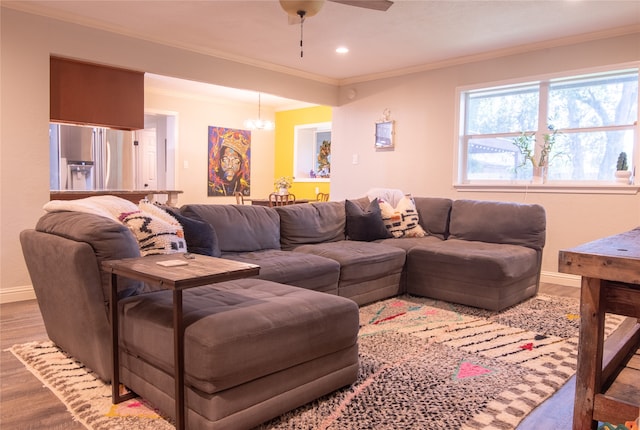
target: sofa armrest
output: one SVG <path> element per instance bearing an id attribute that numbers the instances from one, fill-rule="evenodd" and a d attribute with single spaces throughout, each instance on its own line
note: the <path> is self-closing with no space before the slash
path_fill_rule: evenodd
<path id="1" fill-rule="evenodd" d="M 82 362 L 106 381 L 111 380 L 111 352 L 110 329 L 108 303 L 103 295 L 101 283 L 101 273 L 95 253 L 91 246 L 87 243 L 33 230 L 24 230 L 20 235 L 22 250 L 48 336 L 56 345 Z"/>

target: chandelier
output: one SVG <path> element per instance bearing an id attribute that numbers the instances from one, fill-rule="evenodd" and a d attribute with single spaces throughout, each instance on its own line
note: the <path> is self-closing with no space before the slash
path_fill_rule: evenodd
<path id="1" fill-rule="evenodd" d="M 274 126 L 273 122 L 268 120 L 261 120 L 261 96 L 258 92 L 258 119 L 249 119 L 245 120 L 244 124 L 245 128 L 252 130 L 256 129 L 259 130 L 273 130 Z"/>

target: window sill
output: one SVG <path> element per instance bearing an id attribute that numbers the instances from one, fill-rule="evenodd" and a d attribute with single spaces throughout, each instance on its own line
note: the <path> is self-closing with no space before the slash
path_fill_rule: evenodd
<path id="1" fill-rule="evenodd" d="M 519 192 L 542 193 L 571 194 L 618 194 L 633 195 L 637 194 L 640 189 L 640 185 L 628 185 L 597 183 L 585 184 L 554 182 L 550 182 L 543 184 L 536 184 L 517 182 L 512 183 L 482 182 L 476 182 L 472 184 L 453 184 L 454 188 L 458 191 L 463 192 Z"/>
<path id="2" fill-rule="evenodd" d="M 298 182 L 302 183 L 303 182 L 326 182 L 326 183 L 330 182 L 330 178 L 294 178 L 294 183 Z"/>

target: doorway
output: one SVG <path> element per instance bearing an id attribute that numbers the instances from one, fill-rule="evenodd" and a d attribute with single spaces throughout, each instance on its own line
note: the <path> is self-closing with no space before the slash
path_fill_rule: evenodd
<path id="1" fill-rule="evenodd" d="M 144 130 L 136 131 L 136 148 L 137 156 L 135 181 L 137 189 L 175 190 L 175 155 L 177 143 L 177 115 L 172 113 L 145 113 Z M 156 195 L 156 201 L 163 202 L 167 195 Z"/>

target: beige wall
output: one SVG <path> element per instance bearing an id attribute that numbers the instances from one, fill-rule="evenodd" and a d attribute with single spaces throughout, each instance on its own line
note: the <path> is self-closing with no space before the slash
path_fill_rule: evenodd
<path id="1" fill-rule="evenodd" d="M 638 195 L 546 194 L 457 192 L 453 187 L 455 128 L 455 91 L 457 86 L 516 78 L 535 74 L 640 60 L 640 33 L 604 40 L 596 40 L 562 48 L 549 48 L 537 52 L 481 61 L 393 78 L 346 86 L 341 89 L 328 83 L 307 80 L 134 39 L 64 23 L 3 8 L 1 17 L 0 168 L 0 300 L 29 296 L 31 289 L 18 241 L 19 231 L 34 226 L 48 198 L 49 166 L 48 151 L 49 55 L 54 54 L 216 84 L 256 90 L 318 104 L 340 106 L 333 111 L 331 199 L 357 197 L 373 186 L 396 187 L 416 195 L 535 202 L 545 205 L 548 216 L 548 237 L 543 266 L 544 272 L 555 273 L 558 249 L 640 225 L 640 201 Z M 206 125 L 241 127 L 241 120 L 256 109 L 248 106 L 222 106 L 208 101 L 186 100 L 162 94 L 147 94 L 146 109 L 178 112 L 179 145 L 176 162 L 176 187 L 185 191 L 179 202 L 206 202 Z M 273 174 L 273 136 L 255 134 L 252 183 L 257 187 L 262 178 L 271 189 Z M 397 124 L 396 151 L 376 153 L 373 148 L 373 126 L 387 107 Z M 357 94 L 353 102 L 346 97 L 352 88 Z M 360 163 L 351 164 L 355 153 Z M 255 187 L 255 193 L 267 192 Z"/>
<path id="2" fill-rule="evenodd" d="M 42 207 L 49 199 L 48 124 L 49 120 L 49 58 L 51 54 L 204 82 L 260 91 L 319 104 L 332 105 L 337 104 L 338 88 L 327 83 L 303 79 L 190 52 L 11 10 L 3 7 L 1 11 L 0 118 L 0 302 L 33 296 L 19 243 L 19 231 L 33 227 L 43 213 Z M 176 160 L 176 188 L 184 190 L 179 202 L 206 202 L 206 183 L 207 125 L 241 128 L 244 118 L 255 116 L 255 105 L 221 105 L 211 101 L 173 98 L 169 95 L 151 94 L 146 96 L 145 109 L 165 113 L 175 111 L 178 115 L 179 148 Z M 273 188 L 273 132 L 255 132 L 252 137 L 254 144 L 252 178 L 256 185 L 254 192 L 264 195 Z M 264 109 L 264 115 L 274 118 L 274 112 Z M 188 168 L 184 169 L 184 161 L 188 162 Z"/>
<path id="3" fill-rule="evenodd" d="M 456 88 L 479 83 L 502 82 L 535 75 L 556 73 L 565 70 L 576 70 L 612 64 L 627 64 L 640 61 L 640 33 L 627 35 L 554 48 L 547 48 L 525 54 L 514 55 L 448 67 L 407 76 L 345 86 L 342 90 L 341 99 L 344 103 L 333 111 L 332 182 L 332 198 L 338 199 L 363 195 L 369 188 L 384 186 L 401 189 L 416 196 L 437 196 L 458 199 L 479 199 L 536 203 L 543 205 L 547 213 L 547 242 L 543 258 L 543 272 L 557 282 L 557 258 L 559 250 L 601 237 L 624 231 L 640 225 L 640 194 L 610 194 L 499 192 L 477 192 L 459 191 L 454 188 L 454 157 L 457 141 L 456 118 Z M 391 152 L 375 152 L 373 142 L 374 122 L 379 119 L 387 107 L 396 123 L 396 149 Z M 347 95 L 350 90 L 356 90 L 356 98 L 349 102 Z M 353 154 L 358 156 L 359 164 L 353 165 Z"/>
<path id="4" fill-rule="evenodd" d="M 169 95 L 156 91 L 146 89 L 145 94 L 145 109 L 149 112 L 175 115 L 177 119 L 177 145 L 175 152 L 176 189 L 184 191 L 178 197 L 178 204 L 188 203 L 236 203 L 235 197 L 207 197 L 208 126 L 244 129 L 244 120 L 255 116 L 256 104 L 226 103 L 212 98 L 186 97 L 179 95 Z M 254 130 L 251 136 L 251 196 L 265 196 L 273 190 L 274 164 L 274 131 Z M 263 118 L 274 120 L 275 114 L 271 108 L 263 107 L 261 113 Z"/>

